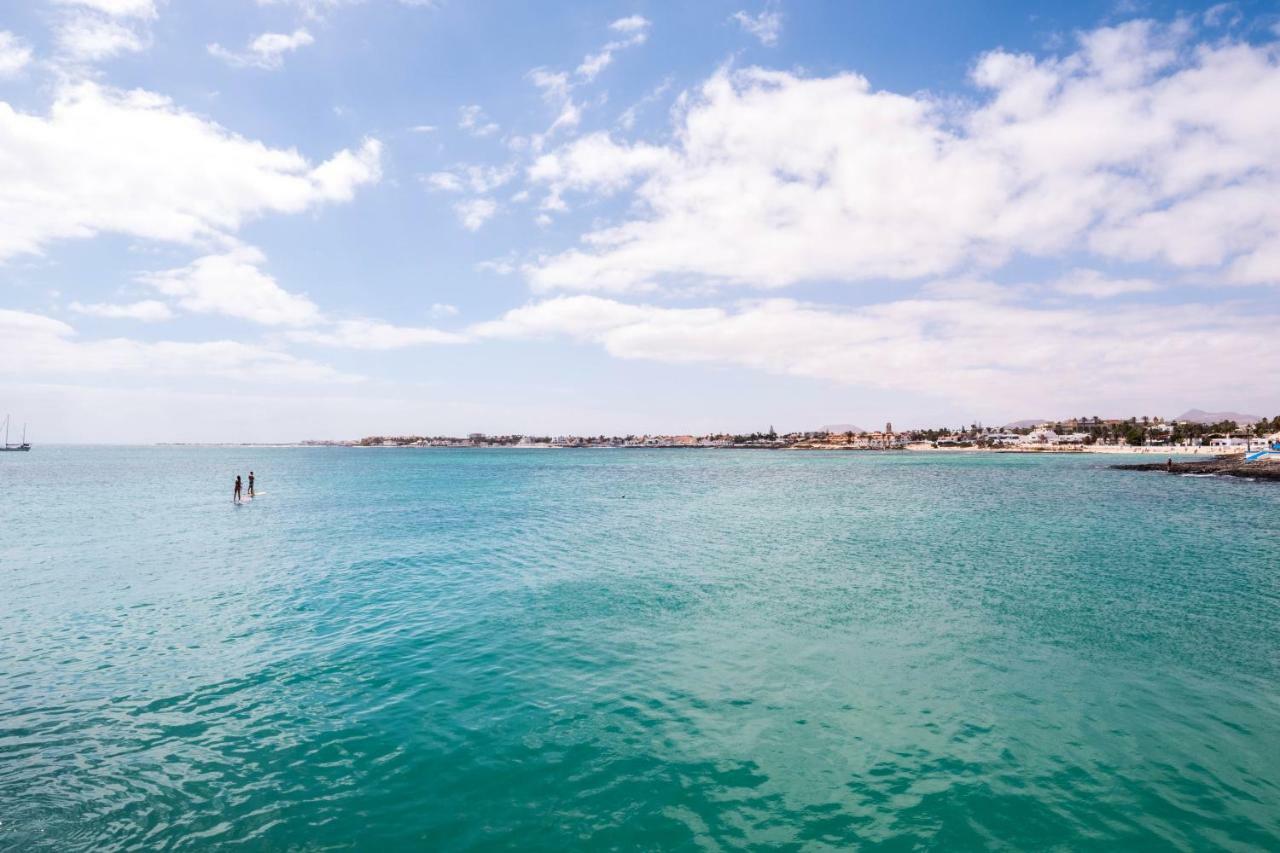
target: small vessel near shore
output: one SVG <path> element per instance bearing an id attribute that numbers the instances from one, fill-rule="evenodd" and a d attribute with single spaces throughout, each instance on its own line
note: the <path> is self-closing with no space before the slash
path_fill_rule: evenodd
<path id="1" fill-rule="evenodd" d="M 26 441 L 25 436 L 26 424 L 23 425 L 22 439 L 20 443 L 10 443 L 9 438 L 10 417 L 7 415 L 5 419 L 5 440 L 0 452 L 7 452 L 30 451 L 31 445 Z"/>

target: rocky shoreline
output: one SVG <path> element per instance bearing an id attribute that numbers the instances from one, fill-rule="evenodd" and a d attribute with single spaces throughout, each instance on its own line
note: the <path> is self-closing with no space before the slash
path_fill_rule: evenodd
<path id="1" fill-rule="evenodd" d="M 1125 464 L 1109 466 L 1119 470 L 1164 472 L 1178 475 L 1227 476 L 1280 482 L 1280 464 L 1272 462 L 1245 462 L 1240 454 L 1227 458 L 1182 462 L 1176 461 L 1172 462 Z"/>

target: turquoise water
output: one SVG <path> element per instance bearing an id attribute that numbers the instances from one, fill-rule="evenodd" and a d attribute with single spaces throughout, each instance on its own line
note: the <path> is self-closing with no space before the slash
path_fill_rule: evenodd
<path id="1" fill-rule="evenodd" d="M 1280 489 L 1271 484 L 1110 471 L 1107 458 L 697 451 L 44 448 L 0 458 L 5 514 L 0 534 L 0 849 L 248 848 L 253 849 L 519 848 L 1264 849 L 1280 849 Z M 230 504 L 230 481 L 254 468 L 264 497 L 238 509 Z"/>

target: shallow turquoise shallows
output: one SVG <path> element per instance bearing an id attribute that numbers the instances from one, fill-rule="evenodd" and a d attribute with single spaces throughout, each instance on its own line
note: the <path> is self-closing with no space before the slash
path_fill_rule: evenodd
<path id="1" fill-rule="evenodd" d="M 1280 849 L 1280 489 L 1268 483 L 1111 471 L 1106 457 L 705 451 L 589 451 L 43 447 L 0 457 L 0 850 L 407 848 L 642 849 Z M 230 504 L 233 477 L 254 470 L 264 496 L 240 508 Z"/>

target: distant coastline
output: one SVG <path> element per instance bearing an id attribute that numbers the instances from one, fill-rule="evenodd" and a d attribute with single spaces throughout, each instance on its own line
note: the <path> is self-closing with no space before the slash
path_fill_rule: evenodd
<path id="1" fill-rule="evenodd" d="M 759 450 L 849 453 L 864 452 L 877 453 L 1000 454 L 1029 455 L 1129 455 L 1133 454 L 1214 458 L 1244 454 L 1246 449 L 1242 446 L 1238 448 L 1145 446 L 1085 446 L 1065 447 L 1048 445 L 1017 447 L 937 447 L 929 445 L 909 445 L 885 448 L 808 445 L 771 446 L 755 444 L 705 445 L 660 444 L 642 445 L 590 445 L 558 446 L 547 444 L 518 445 L 480 444 L 435 445 L 431 444 L 362 444 L 352 441 L 308 441 L 295 444 L 196 444 L 167 446 L 337 448 L 364 449 L 471 449 L 552 450 L 598 450 L 621 449 L 644 450 Z"/>
<path id="2" fill-rule="evenodd" d="M 1023 420 L 997 428 L 974 423 L 967 426 L 896 430 L 890 421 L 882 430 L 864 430 L 845 423 L 813 431 L 778 433 L 772 426 L 766 432 L 689 434 L 551 435 L 469 433 L 466 437 L 441 435 L 374 435 L 355 440 L 314 440 L 301 442 L 302 446 L 450 448 L 575 449 L 653 448 L 744 449 L 853 451 L 1152 454 L 1210 457 L 1242 453 L 1280 443 L 1280 414 L 1273 419 L 1230 413 L 1210 413 L 1193 409 L 1172 420 L 1147 416 L 1108 420 L 1095 416 L 1053 421 Z"/>

